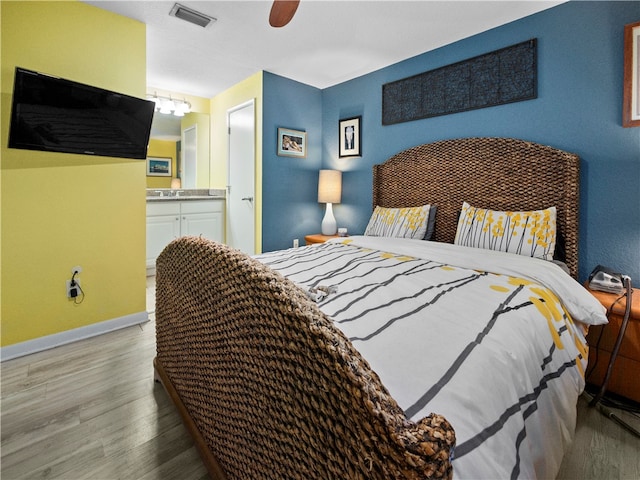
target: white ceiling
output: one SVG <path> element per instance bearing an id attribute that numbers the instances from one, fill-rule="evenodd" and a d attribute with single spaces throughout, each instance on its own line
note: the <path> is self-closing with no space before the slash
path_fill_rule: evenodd
<path id="1" fill-rule="evenodd" d="M 159 89 L 210 98 L 259 71 L 264 70 L 319 88 L 325 88 L 374 71 L 386 66 L 554 6 L 564 2 L 539 0 L 519 1 L 499 1 L 357 0 L 302 0 L 292 21 L 287 26 L 277 29 L 268 25 L 271 0 L 232 0 L 228 1 L 180 0 L 181 4 L 218 19 L 210 27 L 202 28 L 168 15 L 174 1 L 89 0 L 84 2 L 144 22 L 147 26 L 147 85 Z"/>

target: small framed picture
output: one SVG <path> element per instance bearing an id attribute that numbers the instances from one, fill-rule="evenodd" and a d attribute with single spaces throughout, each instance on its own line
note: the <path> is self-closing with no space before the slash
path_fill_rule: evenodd
<path id="1" fill-rule="evenodd" d="M 283 128 L 278 128 L 277 149 L 277 156 L 284 156 L 305 158 L 307 149 L 306 132 L 302 131 L 294 130 Z"/>
<path id="2" fill-rule="evenodd" d="M 348 157 L 361 156 L 361 116 L 352 118 L 339 120 L 339 133 L 338 137 L 339 141 L 339 157 Z"/>
<path id="3" fill-rule="evenodd" d="M 171 169 L 172 159 L 165 157 L 147 157 L 147 176 L 162 176 L 171 177 L 172 175 Z"/>

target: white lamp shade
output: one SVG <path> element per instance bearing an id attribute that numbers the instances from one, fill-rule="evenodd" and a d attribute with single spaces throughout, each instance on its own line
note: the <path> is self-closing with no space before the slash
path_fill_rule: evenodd
<path id="1" fill-rule="evenodd" d="M 318 195 L 318 203 L 340 203 L 341 199 L 341 186 L 342 172 L 335 170 L 320 170 L 319 174 Z"/>
<path id="2" fill-rule="evenodd" d="M 159 112 L 165 114 L 171 114 L 175 109 L 175 105 L 173 101 L 169 99 L 162 99 L 161 102 L 161 106 Z"/>
<path id="3" fill-rule="evenodd" d="M 176 103 L 176 111 L 180 111 L 183 115 L 187 113 L 190 113 L 191 109 L 191 107 L 190 103 L 185 100 L 180 102 Z"/>

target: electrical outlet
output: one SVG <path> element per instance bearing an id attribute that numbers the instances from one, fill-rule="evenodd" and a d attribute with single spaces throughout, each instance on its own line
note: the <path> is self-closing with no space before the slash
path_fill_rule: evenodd
<path id="1" fill-rule="evenodd" d="M 81 292 L 80 285 L 80 280 L 76 278 L 75 280 L 74 278 L 74 283 L 73 287 L 71 284 L 71 280 L 66 280 L 66 285 L 67 297 L 71 299 L 73 299 L 79 296 L 80 296 Z"/>
<path id="2" fill-rule="evenodd" d="M 295 248 L 299 247 L 299 239 L 295 238 L 297 239 L 293 239 L 293 247 Z"/>

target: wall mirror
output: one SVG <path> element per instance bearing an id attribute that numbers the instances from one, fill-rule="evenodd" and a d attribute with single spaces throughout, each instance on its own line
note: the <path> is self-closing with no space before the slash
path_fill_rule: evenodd
<path id="1" fill-rule="evenodd" d="M 209 172 L 210 150 L 209 140 L 210 132 L 209 115 L 197 112 L 188 113 L 181 117 L 170 114 L 163 114 L 155 112 L 150 137 L 149 156 L 171 157 L 173 160 L 172 177 L 179 177 L 182 181 L 182 188 L 209 188 Z M 147 188 L 169 188 L 172 180 L 166 177 L 151 177 L 147 176 Z M 185 152 L 187 152 L 188 164 L 185 158 Z"/>

